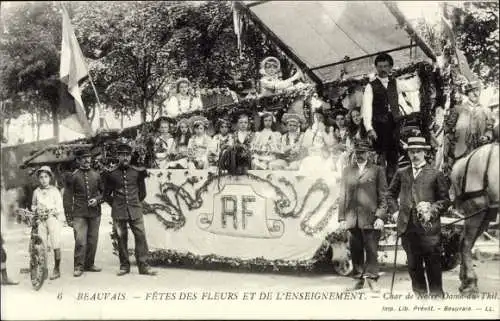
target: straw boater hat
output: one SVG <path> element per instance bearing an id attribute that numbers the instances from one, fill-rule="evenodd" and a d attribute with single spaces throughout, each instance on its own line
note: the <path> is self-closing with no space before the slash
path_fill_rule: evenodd
<path id="1" fill-rule="evenodd" d="M 430 145 L 428 145 L 424 137 L 409 137 L 408 140 L 407 144 L 404 147 L 405 150 L 416 150 L 414 149 L 421 150 L 429 150 L 431 149 Z"/>
<path id="2" fill-rule="evenodd" d="M 285 113 L 282 117 L 282 122 L 288 124 L 286 123 L 292 122 L 294 122 L 298 124 L 302 123 L 301 118 L 298 114 L 294 113 Z"/>
<path id="3" fill-rule="evenodd" d="M 45 165 L 46 166 L 43 166 L 38 169 L 37 169 L 35 173 L 37 177 L 41 174 L 39 173 L 45 172 L 51 176 L 52 178 L 54 175 L 50 167 Z"/>
<path id="4" fill-rule="evenodd" d="M 208 119 L 206 117 L 197 115 L 196 116 L 192 116 L 189 120 L 189 124 L 190 123 L 192 128 L 196 127 L 197 125 L 201 124 L 206 128 L 208 127 L 209 123 Z"/>

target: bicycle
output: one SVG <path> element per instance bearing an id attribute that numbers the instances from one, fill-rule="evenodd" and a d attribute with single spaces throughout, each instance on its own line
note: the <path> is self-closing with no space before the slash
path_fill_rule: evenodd
<path id="1" fill-rule="evenodd" d="M 30 242 L 29 246 L 30 258 L 30 277 L 33 288 L 37 291 L 41 288 L 48 276 L 47 257 L 47 252 L 46 243 L 43 238 L 39 233 L 39 224 L 43 221 L 47 219 L 50 214 L 50 210 L 38 210 L 34 212 L 24 209 L 20 209 L 17 214 L 20 220 L 30 226 L 31 226 Z"/>

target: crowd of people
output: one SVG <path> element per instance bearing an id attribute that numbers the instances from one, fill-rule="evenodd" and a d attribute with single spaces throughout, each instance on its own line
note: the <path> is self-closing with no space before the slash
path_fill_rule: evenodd
<path id="1" fill-rule="evenodd" d="M 176 83 L 177 95 L 167 102 L 167 116 L 156 120 L 156 132 L 150 140 L 150 168 L 206 169 L 215 166 L 223 153 L 234 146 L 240 146 L 251 154 L 251 169 L 316 171 L 327 164 L 336 172 L 341 173 L 342 189 L 339 194 L 339 221 L 350 233 L 350 247 L 356 280 L 355 289 L 361 289 L 367 280 L 371 288 L 375 288 L 378 277 L 377 250 L 380 233 L 390 213 L 400 213 L 394 217 L 408 259 L 408 268 L 414 292 L 420 294 L 429 293 L 439 296 L 443 294 L 440 261 L 440 214 L 449 204 L 448 186 L 443 174 L 427 162 L 425 156 L 431 148 L 424 137 L 410 137 L 403 148 L 408 152 L 411 166 L 398 168 L 400 139 L 399 134 L 399 94 L 402 85 L 390 76 L 394 62 L 389 54 L 381 54 L 374 60 L 378 75 L 366 86 L 362 105 L 349 110 L 335 109 L 332 117 L 321 108 L 313 108 L 311 126 L 305 127 L 303 116 L 290 110 L 280 118 L 283 131 L 278 130 L 280 124 L 272 112 L 260 112 L 260 128 L 254 132 L 252 125 L 252 112 L 243 112 L 233 121 L 227 118 L 219 118 L 214 125 L 204 116 L 183 117 L 184 113 L 202 108 L 198 101 L 189 96 L 189 81 L 182 79 Z M 118 275 L 130 274 L 128 250 L 128 227 L 135 236 L 135 253 L 140 274 L 155 275 L 146 262 L 148 251 L 141 204 L 146 196 L 146 169 L 131 165 L 132 147 L 122 143 L 117 149 L 118 167 L 101 174 L 91 168 L 92 157 L 89 150 L 82 149 L 76 152 L 77 169 L 67 178 L 63 196 L 53 185 L 54 175 L 49 167 L 44 166 L 35 172 L 40 184 L 33 194 L 32 210 L 47 213 L 40 230 L 48 236 L 55 259 L 52 279 L 60 278 L 60 229 L 64 220 L 73 227 L 75 240 L 74 257 L 74 277 L 80 277 L 83 273 L 102 271 L 94 263 L 98 240 L 102 203 L 107 202 L 112 208 L 111 216 L 117 232 L 120 267 Z M 478 117 L 457 117 L 457 147 L 475 148 L 468 143 L 471 134 L 477 144 L 492 141 L 492 123 L 489 116 L 484 116 L 478 123 Z M 267 58 L 262 65 L 264 95 L 288 88 L 302 77 L 299 73 L 286 80 L 278 79 L 279 60 Z M 455 111 L 465 116 L 475 113 L 476 104 L 471 103 L 466 106 Z M 5 263 L 6 257 L 2 247 L 2 284 L 15 284 L 6 276 Z M 469 86 L 465 93 L 473 103 L 477 95 L 477 87 Z M 215 126 L 215 135 L 209 135 L 209 129 Z"/>

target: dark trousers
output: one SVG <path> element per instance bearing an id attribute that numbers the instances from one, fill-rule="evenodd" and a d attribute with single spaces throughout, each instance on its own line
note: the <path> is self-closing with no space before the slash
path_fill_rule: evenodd
<path id="1" fill-rule="evenodd" d="M 0 234 L 1 255 L 1 268 L 2 270 L 6 268 L 6 261 L 7 257 L 6 252 L 3 246 L 3 239 Z"/>
<path id="2" fill-rule="evenodd" d="M 374 121 L 374 129 L 377 135 L 377 140 L 374 145 L 375 150 L 382 159 L 382 166 L 385 162 L 387 182 L 391 182 L 394 175 L 398 167 L 399 149 L 399 133 L 400 129 L 397 123 L 393 119 L 392 115 L 389 115 L 385 121 Z"/>
<path id="3" fill-rule="evenodd" d="M 411 278 L 413 291 L 418 295 L 427 294 L 442 296 L 443 295 L 442 282 L 441 256 L 440 245 L 440 235 L 436 234 L 428 235 L 421 227 L 417 226 L 410 220 L 407 231 L 401 236 L 402 244 L 407 256 L 408 266 L 408 271 Z"/>
<path id="4" fill-rule="evenodd" d="M 134 235 L 135 243 L 135 256 L 140 271 L 148 267 L 146 262 L 148 254 L 148 247 L 146 238 L 143 218 L 135 219 L 136 220 L 126 219 L 122 220 L 114 219 L 114 223 L 118 237 L 118 248 L 120 264 L 120 269 L 130 270 L 130 264 L 128 250 L 128 225 Z"/>
<path id="5" fill-rule="evenodd" d="M 350 235 L 349 239 L 350 249 L 354 272 L 354 278 L 360 278 L 364 277 L 372 279 L 378 279 L 379 268 L 378 263 L 378 245 L 381 232 L 378 230 L 353 228 L 355 229 L 349 229 Z"/>
<path id="6" fill-rule="evenodd" d="M 97 248 L 101 215 L 96 217 L 73 217 L 73 228 L 75 240 L 74 259 L 74 270 L 79 269 L 81 270 L 92 267 L 94 264 Z"/>

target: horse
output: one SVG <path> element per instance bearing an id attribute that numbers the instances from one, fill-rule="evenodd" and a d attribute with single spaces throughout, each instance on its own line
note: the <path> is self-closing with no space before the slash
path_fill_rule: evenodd
<path id="1" fill-rule="evenodd" d="M 450 191 L 454 194 L 454 205 L 455 209 L 463 212 L 466 218 L 464 224 L 460 246 L 461 263 L 459 276 L 461 283 L 459 290 L 462 294 L 478 292 L 477 280 L 477 276 L 474 270 L 472 259 L 472 249 L 477 239 L 488 229 L 490 222 L 496 219 L 498 211 L 500 190 L 499 175 L 499 142 L 495 142 L 480 146 L 464 157 L 456 161 L 452 168 L 450 176 L 452 187 Z"/>

